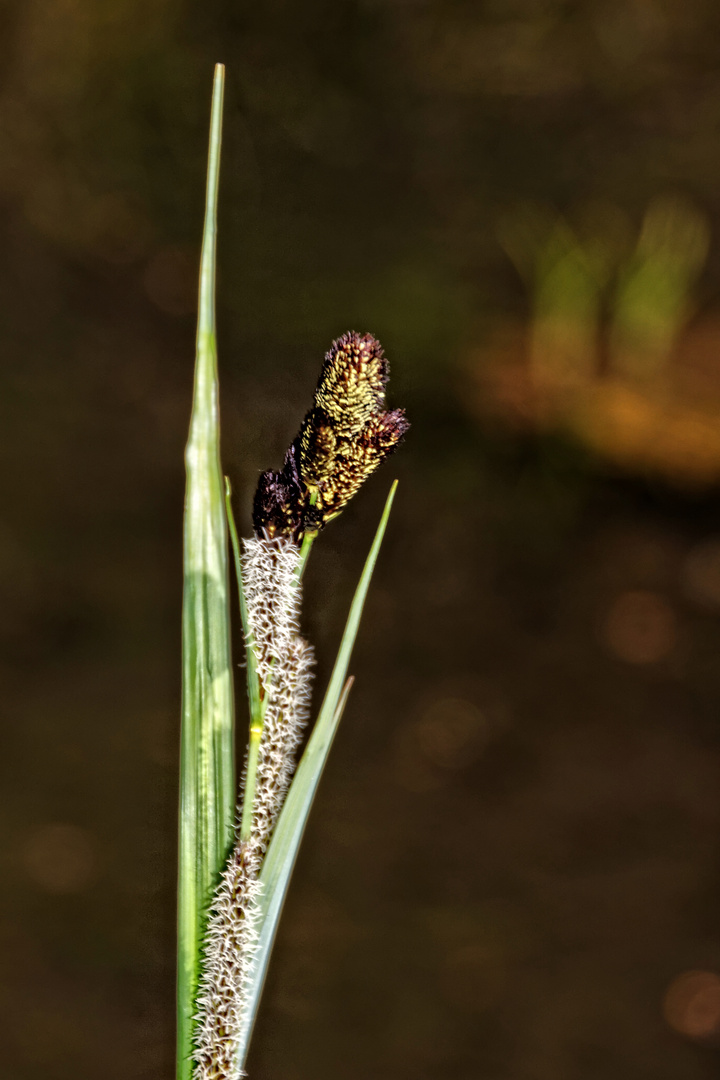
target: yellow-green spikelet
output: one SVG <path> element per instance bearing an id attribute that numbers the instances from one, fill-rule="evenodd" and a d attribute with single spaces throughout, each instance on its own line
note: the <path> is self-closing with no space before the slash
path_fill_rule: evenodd
<path id="1" fill-rule="evenodd" d="M 282 471 L 263 473 L 256 494 L 253 517 L 256 533 L 267 536 L 288 535 L 297 540 L 306 531 L 319 529 L 340 512 L 362 484 L 397 446 L 409 425 L 402 410 L 385 411 L 385 389 L 388 379 L 388 365 L 379 342 L 372 336 L 349 332 L 334 342 L 325 359 L 315 393 L 313 406 L 303 422 L 300 433 L 287 452 Z"/>
<path id="2" fill-rule="evenodd" d="M 337 340 L 327 354 L 320 375 L 314 401 L 315 408 L 323 411 L 338 436 L 348 438 L 357 435 L 373 416 L 384 409 L 385 388 L 388 380 L 388 365 L 379 342 L 370 335 L 361 335 L 351 332 Z"/>

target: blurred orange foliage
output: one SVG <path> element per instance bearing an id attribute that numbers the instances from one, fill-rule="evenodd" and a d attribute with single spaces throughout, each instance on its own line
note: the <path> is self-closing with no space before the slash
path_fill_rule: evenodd
<path id="1" fill-rule="evenodd" d="M 682 484 L 708 485 L 720 479 L 720 321 L 710 317 L 691 325 L 693 287 L 704 262 L 708 245 L 708 230 L 702 215 L 682 200 L 666 197 L 650 204 L 634 249 L 628 243 L 628 224 L 605 208 L 606 228 L 583 239 L 563 220 L 537 210 L 519 212 L 500 237 L 527 282 L 533 309 L 529 328 L 511 324 L 495 330 L 488 345 L 471 351 L 467 358 L 473 407 L 482 415 L 493 415 L 516 427 L 566 431 L 604 459 L 634 473 L 657 474 Z"/>

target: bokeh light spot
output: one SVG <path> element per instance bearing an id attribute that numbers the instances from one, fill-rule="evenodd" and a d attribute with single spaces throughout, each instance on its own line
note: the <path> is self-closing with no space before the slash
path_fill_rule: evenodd
<path id="1" fill-rule="evenodd" d="M 175 246 L 161 248 L 150 260 L 143 275 L 143 283 L 146 294 L 159 309 L 169 315 L 180 316 L 194 313 L 197 306 L 197 282 L 198 266 L 183 249 Z"/>
<path id="2" fill-rule="evenodd" d="M 716 538 L 695 546 L 686 558 L 683 568 L 683 582 L 686 594 L 692 600 L 707 608 L 720 609 L 720 539 Z"/>
<path id="3" fill-rule="evenodd" d="M 479 754 L 486 740 L 487 722 L 482 712 L 470 702 L 459 698 L 447 698 L 434 703 L 424 714 L 417 726 L 417 738 L 421 749 L 428 759 L 445 768 L 460 768 L 472 762 Z"/>
<path id="4" fill-rule="evenodd" d="M 476 760 L 488 742 L 490 726 L 484 713 L 471 702 L 461 698 L 448 697 L 437 700 L 426 709 L 419 720 L 408 724 L 398 730 L 395 743 L 396 776 L 400 784 L 408 790 L 420 793 L 436 789 L 446 783 L 447 771 L 463 768 Z"/>
<path id="5" fill-rule="evenodd" d="M 395 735 L 395 750 L 394 754 L 395 776 L 399 785 L 409 791 L 420 794 L 429 792 L 441 786 L 443 782 L 443 777 L 428 760 L 419 743 L 417 735 L 417 724 L 411 723 L 399 728 Z"/>
<path id="6" fill-rule="evenodd" d="M 129 264 L 143 256 L 149 246 L 152 228 L 149 222 L 139 209 L 134 207 L 119 193 L 110 193 L 94 199 L 89 208 L 86 224 L 88 244 L 96 254 L 112 264 L 121 265 Z"/>
<path id="7" fill-rule="evenodd" d="M 663 1005 L 664 1016 L 669 1026 L 681 1034 L 694 1038 L 702 1039 L 720 1033 L 720 978 L 716 973 L 705 971 L 691 971 L 681 975 L 672 982 L 666 993 Z"/>
<path id="8" fill-rule="evenodd" d="M 602 638 L 611 651 L 621 659 L 633 664 L 648 664 L 657 662 L 667 657 L 674 647 L 677 635 L 675 614 L 667 601 L 656 592 L 638 590 L 623 593 L 615 600 L 606 617 L 602 630 Z"/>
<path id="9" fill-rule="evenodd" d="M 499 945 L 486 942 L 468 943 L 452 951 L 446 958 L 440 976 L 440 988 L 444 997 L 453 1004 L 467 1011 L 482 1011 L 492 1004 L 504 990 L 507 978 L 505 958 Z"/>
<path id="10" fill-rule="evenodd" d="M 36 828 L 27 836 L 22 851 L 22 859 L 25 870 L 36 885 L 48 892 L 60 894 L 82 891 L 91 883 L 95 875 L 96 862 L 94 841 L 90 833 L 76 826 L 59 823 L 50 823 Z"/>

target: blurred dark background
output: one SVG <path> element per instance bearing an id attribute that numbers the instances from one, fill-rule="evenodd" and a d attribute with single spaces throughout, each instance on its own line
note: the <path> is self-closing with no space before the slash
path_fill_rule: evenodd
<path id="1" fill-rule="evenodd" d="M 220 221 L 219 330 L 225 467 L 233 479 L 244 532 L 259 470 L 277 465 L 308 404 L 325 349 L 347 328 L 376 333 L 391 359 L 390 403 L 407 407 L 413 426 L 404 448 L 317 543 L 308 576 L 305 629 L 319 650 L 319 693 L 391 478 L 402 483 L 354 658 L 355 688 L 318 798 L 285 915 L 249 1067 L 253 1080 L 476 1080 L 700 1080 L 717 1074 L 720 1033 L 720 12 L 715 0 L 213 0 L 0 0 L 0 559 L 2 888 L 0 892 L 0 1080 L 148 1080 L 173 1076 L 175 869 L 183 467 L 192 378 L 195 300 L 213 62 L 228 65 Z"/>

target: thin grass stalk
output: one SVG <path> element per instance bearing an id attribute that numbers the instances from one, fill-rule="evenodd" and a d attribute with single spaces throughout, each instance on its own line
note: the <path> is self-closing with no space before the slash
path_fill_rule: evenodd
<path id="1" fill-rule="evenodd" d="M 229 478 L 225 476 L 225 503 L 235 567 L 240 615 L 245 642 L 248 704 L 251 719 L 260 715 L 261 706 L 259 681 L 255 651 L 255 639 L 249 619 L 242 575 L 242 564 L 240 544 L 232 506 L 232 491 Z"/>
<path id="2" fill-rule="evenodd" d="M 280 913 L 317 785 L 352 684 L 346 673 L 364 603 L 395 492 L 393 485 L 356 593 L 320 715 L 292 784 L 295 755 L 309 712 L 314 654 L 300 632 L 301 578 L 316 535 L 340 512 L 364 482 L 398 445 L 409 426 L 403 411 L 384 408 L 389 365 L 376 338 L 351 331 L 335 341 L 325 358 L 311 408 L 278 473 L 270 469 L 261 476 L 253 504 L 254 537 L 239 544 L 227 480 L 223 491 L 219 449 L 219 406 L 214 304 L 216 219 L 224 68 L 217 64 L 213 94 L 206 210 L 201 263 L 195 390 L 186 459 L 185 582 L 183 605 L 183 710 L 180 825 L 178 1006 L 178 1080 L 237 1080 L 242 1071 Z M 239 826 L 234 824 L 234 737 L 227 545 L 228 524 L 238 578 L 240 609 L 246 646 L 250 729 Z"/>
<path id="3" fill-rule="evenodd" d="M 234 748 L 234 712 L 231 659 L 227 534 L 220 455 L 219 407 L 215 320 L 216 225 L 224 77 L 224 67 L 217 64 L 214 75 L 205 216 L 201 258 L 194 394 L 188 442 L 185 457 L 187 478 L 184 529 L 184 578 L 182 631 L 182 713 L 179 836 L 177 1016 L 177 1079 L 191 1080 L 194 1001 L 198 984 L 201 945 L 208 906 L 232 841 L 235 804 Z"/>

